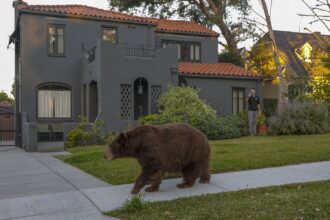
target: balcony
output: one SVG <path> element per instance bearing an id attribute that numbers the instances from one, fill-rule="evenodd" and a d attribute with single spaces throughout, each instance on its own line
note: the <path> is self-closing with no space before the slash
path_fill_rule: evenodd
<path id="1" fill-rule="evenodd" d="M 117 46 L 124 49 L 125 51 L 125 56 L 130 57 L 134 57 L 151 58 L 155 58 L 156 56 L 158 47 L 153 47 L 149 45 L 141 44 L 137 44 L 119 43 L 121 44 L 117 44 Z M 88 62 L 91 63 L 95 60 L 96 46 L 95 46 L 87 52 Z"/>

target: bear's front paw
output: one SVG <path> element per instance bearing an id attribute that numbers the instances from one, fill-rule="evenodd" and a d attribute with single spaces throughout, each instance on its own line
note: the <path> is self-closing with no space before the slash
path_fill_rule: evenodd
<path id="1" fill-rule="evenodd" d="M 155 192 L 159 190 L 158 188 L 154 187 L 148 187 L 144 190 L 147 192 Z"/>
<path id="2" fill-rule="evenodd" d="M 140 190 L 136 189 L 132 189 L 131 192 L 131 194 L 138 194 Z"/>

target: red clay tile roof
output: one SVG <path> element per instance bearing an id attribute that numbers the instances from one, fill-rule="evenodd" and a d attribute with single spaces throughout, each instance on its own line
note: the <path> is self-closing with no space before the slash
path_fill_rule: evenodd
<path id="1" fill-rule="evenodd" d="M 151 19 L 158 24 L 156 30 L 162 32 L 180 32 L 196 34 L 200 34 L 210 36 L 218 37 L 220 35 L 219 34 L 211 29 L 210 29 L 195 22 L 191 21 L 170 20 L 163 19 Z"/>
<path id="2" fill-rule="evenodd" d="M 227 63 L 208 64 L 200 63 L 179 63 L 178 66 L 178 73 L 183 74 L 201 76 L 227 76 L 248 77 L 259 77 L 261 76 L 241 67 L 233 64 Z"/>
<path id="3" fill-rule="evenodd" d="M 74 15 L 85 16 L 99 18 L 111 19 L 121 21 L 129 21 L 133 22 L 150 23 L 155 23 L 149 19 L 142 17 L 130 15 L 118 12 L 110 11 L 84 5 L 28 5 L 22 9 L 27 10 L 43 12 L 58 13 Z"/>
<path id="4" fill-rule="evenodd" d="M 43 12 L 67 14 L 80 16 L 84 16 L 98 18 L 108 19 L 120 21 L 126 21 L 143 23 L 147 23 L 156 25 L 156 31 L 165 32 L 178 32 L 196 34 L 200 34 L 209 36 L 213 36 L 217 37 L 218 33 L 208 28 L 198 24 L 194 22 L 173 20 L 159 19 L 150 18 L 130 15 L 128 14 L 101 9 L 84 5 L 25 5 L 20 9 L 25 10 Z"/>

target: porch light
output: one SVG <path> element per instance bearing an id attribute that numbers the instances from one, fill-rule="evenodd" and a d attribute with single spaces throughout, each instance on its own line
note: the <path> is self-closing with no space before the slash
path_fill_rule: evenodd
<path id="1" fill-rule="evenodd" d="M 140 78 L 140 84 L 138 86 L 138 94 L 141 95 L 143 94 L 143 90 L 144 90 L 142 83 L 142 81 Z"/>

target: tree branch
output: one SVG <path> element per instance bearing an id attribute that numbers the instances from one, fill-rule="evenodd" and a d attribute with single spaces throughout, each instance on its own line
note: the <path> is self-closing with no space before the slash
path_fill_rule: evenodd
<path id="1" fill-rule="evenodd" d="M 330 28 L 325 22 L 322 18 L 322 17 L 319 16 L 312 8 L 312 7 L 307 4 L 305 0 L 301 0 L 310 10 L 320 21 L 321 22 L 322 22 L 325 27 L 326 27 L 329 32 L 330 32 Z"/>

